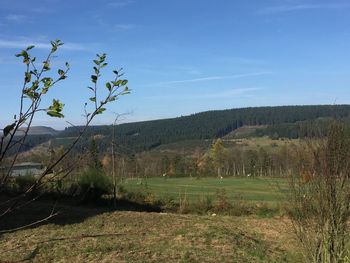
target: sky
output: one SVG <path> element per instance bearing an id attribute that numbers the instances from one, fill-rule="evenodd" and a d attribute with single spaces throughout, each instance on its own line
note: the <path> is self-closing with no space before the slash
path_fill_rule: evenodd
<path id="1" fill-rule="evenodd" d="M 0 128 L 9 123 L 18 111 L 19 99 L 25 66 L 13 55 L 30 44 L 37 46 L 31 51 L 41 63 L 49 50 L 49 41 L 55 39 L 61 39 L 65 44 L 58 52 L 53 62 L 54 67 L 63 66 L 66 60 L 70 63 L 71 69 L 66 80 L 53 88 L 42 102 L 43 107 L 47 107 L 54 98 L 59 98 L 65 105 L 65 119 L 53 119 L 44 114 L 37 115 L 34 124 L 50 126 L 59 129 L 69 126 L 68 122 L 78 125 L 83 123 L 83 107 L 89 96 L 90 77 L 96 53 L 107 53 L 108 67 L 102 72 L 102 80 L 109 81 L 113 75 L 112 70 L 122 68 L 132 93 L 107 106 L 107 112 L 95 120 L 94 124 L 112 124 L 116 113 L 127 113 L 121 121 L 128 122 L 183 116 L 202 111 L 257 106 L 321 104 L 350 104 L 350 98 L 350 0 L 191 0 L 41 0 L 0 0 Z"/>

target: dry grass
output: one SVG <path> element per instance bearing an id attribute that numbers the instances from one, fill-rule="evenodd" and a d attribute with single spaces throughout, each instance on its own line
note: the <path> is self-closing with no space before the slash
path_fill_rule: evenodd
<path id="1" fill-rule="evenodd" d="M 184 215 L 134 212 L 106 212 L 89 218 L 82 222 L 64 225 L 48 224 L 38 227 L 4 235 L 0 237 L 0 262 L 14 262 L 25 260 L 32 262 L 288 262 L 294 262 L 296 258 L 292 255 L 295 250 L 295 243 L 291 241 L 289 220 L 279 218 L 259 219 L 251 217 L 233 217 Z"/>

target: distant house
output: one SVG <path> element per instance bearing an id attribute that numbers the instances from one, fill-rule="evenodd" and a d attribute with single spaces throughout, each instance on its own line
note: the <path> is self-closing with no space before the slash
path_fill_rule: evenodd
<path id="1" fill-rule="evenodd" d="M 19 163 L 14 165 L 12 171 L 11 175 L 14 176 L 35 175 L 40 175 L 43 171 L 44 166 L 40 163 L 28 162 L 24 162 L 26 163 Z"/>

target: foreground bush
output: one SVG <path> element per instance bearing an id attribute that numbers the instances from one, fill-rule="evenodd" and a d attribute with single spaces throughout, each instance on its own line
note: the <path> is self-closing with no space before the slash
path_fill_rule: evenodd
<path id="1" fill-rule="evenodd" d="M 15 177 L 14 181 L 14 185 L 17 192 L 22 193 L 26 192 L 35 182 L 36 180 L 34 176 L 32 175 L 26 175 L 22 176 L 19 176 Z"/>
<path id="2" fill-rule="evenodd" d="M 295 232 L 303 249 L 304 255 L 307 262 L 325 262 L 330 263 L 349 262 L 349 252 L 347 249 L 347 244 L 350 240 L 349 227 L 348 223 L 350 212 L 350 138 L 341 124 L 335 123 L 330 129 L 327 139 L 318 143 L 309 144 L 307 148 L 312 152 L 313 160 L 307 167 L 305 163 L 298 174 L 291 177 L 290 186 L 291 193 L 289 205 L 289 215 L 293 222 Z"/>
<path id="3" fill-rule="evenodd" d="M 85 171 L 80 178 L 78 183 L 80 190 L 80 194 L 84 202 L 96 201 L 100 200 L 103 195 L 110 194 L 112 191 L 113 187 L 111 179 L 100 170 L 98 169 L 88 169 L 90 170 Z"/>

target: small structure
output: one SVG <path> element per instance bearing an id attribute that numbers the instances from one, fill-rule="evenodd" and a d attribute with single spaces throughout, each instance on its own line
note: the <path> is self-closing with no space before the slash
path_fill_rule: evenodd
<path id="1" fill-rule="evenodd" d="M 40 175 L 43 171 L 44 166 L 40 163 L 29 162 L 25 162 L 23 163 L 19 163 L 14 165 L 12 169 L 11 176 L 15 176 L 34 175 L 32 176 Z"/>

